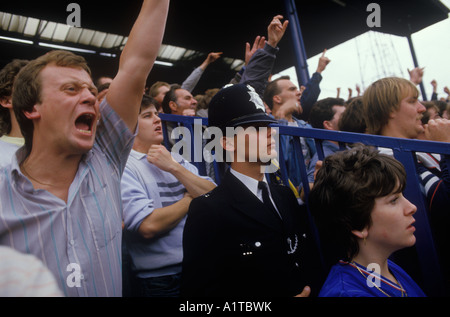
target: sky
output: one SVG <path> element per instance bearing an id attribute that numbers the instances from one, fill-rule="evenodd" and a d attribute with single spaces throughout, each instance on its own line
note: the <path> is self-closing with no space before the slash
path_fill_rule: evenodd
<path id="1" fill-rule="evenodd" d="M 415 68 L 407 38 L 371 31 L 327 50 L 326 55 L 331 61 L 322 75 L 323 79 L 320 85 L 322 91 L 320 98 L 337 97 L 337 87 L 341 88 L 340 98 L 347 99 L 349 95 L 348 88 L 353 89 L 353 96 L 356 96 L 356 85 L 360 86 L 362 91 L 379 78 L 390 76 L 395 76 L 409 79 L 408 70 Z M 423 81 L 427 99 L 431 98 L 432 90 L 431 81 L 436 80 L 438 85 L 437 90 L 439 98 L 448 96 L 443 92 L 445 86 L 450 87 L 450 17 L 443 21 L 430 26 L 412 35 L 412 40 L 419 66 L 425 68 Z M 319 54 L 308 59 L 308 65 L 310 76 L 314 73 L 317 67 L 319 58 L 323 54 Z M 274 75 L 273 79 L 283 75 L 289 75 L 294 83 L 298 83 L 295 69 L 293 67 Z M 443 4 L 450 8 L 450 0 L 440 0 Z"/>

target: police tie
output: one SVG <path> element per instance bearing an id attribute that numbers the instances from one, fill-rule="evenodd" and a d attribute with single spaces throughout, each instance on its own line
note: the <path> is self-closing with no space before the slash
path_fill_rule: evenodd
<path id="1" fill-rule="evenodd" d="M 262 192 L 263 203 L 279 218 L 281 219 L 281 217 L 279 213 L 273 204 L 269 196 L 268 186 L 267 183 L 261 181 L 261 182 L 258 183 L 258 188 L 263 191 Z"/>

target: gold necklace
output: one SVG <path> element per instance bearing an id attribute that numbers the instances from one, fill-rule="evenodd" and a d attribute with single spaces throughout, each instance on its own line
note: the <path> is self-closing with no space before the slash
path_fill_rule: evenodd
<path id="1" fill-rule="evenodd" d="M 397 282 L 400 287 L 401 294 L 402 296 L 400 297 L 408 297 L 407 293 L 406 291 L 398 280 L 397 281 Z M 349 264 L 353 264 L 362 276 L 367 280 L 367 276 L 361 271 L 356 262 L 353 261 Z M 378 287 L 376 283 L 375 283 L 371 280 L 370 282 L 382 293 L 386 296 L 388 297 L 392 297 L 391 296 Z"/>
<path id="2" fill-rule="evenodd" d="M 21 166 L 20 166 L 24 173 L 24 175 L 28 177 L 34 181 L 40 184 L 45 186 L 54 187 L 54 185 L 50 184 L 44 183 L 36 179 L 26 170 L 24 162 L 23 164 L 22 162 Z"/>

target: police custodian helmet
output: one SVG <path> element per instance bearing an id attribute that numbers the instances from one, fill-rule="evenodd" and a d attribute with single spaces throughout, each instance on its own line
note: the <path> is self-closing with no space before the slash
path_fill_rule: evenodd
<path id="1" fill-rule="evenodd" d="M 244 125 L 248 125 L 254 123 L 265 123 L 270 124 L 277 123 L 277 121 L 266 113 L 264 103 L 256 91 L 250 85 L 240 84 L 226 86 L 214 96 L 209 105 L 209 111 L 208 118 L 210 127 L 219 127 L 222 131 L 229 127 L 236 127 Z"/>

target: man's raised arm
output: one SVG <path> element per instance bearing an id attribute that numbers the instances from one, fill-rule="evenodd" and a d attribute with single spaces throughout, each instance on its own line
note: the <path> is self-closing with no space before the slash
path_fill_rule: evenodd
<path id="1" fill-rule="evenodd" d="M 111 106 L 126 123 L 130 130 L 134 132 L 137 124 L 137 118 L 147 78 L 155 62 L 164 35 L 169 7 L 169 0 L 144 0 L 138 17 L 132 29 L 127 42 L 120 58 L 119 70 L 117 75 L 111 84 L 106 99 Z"/>

